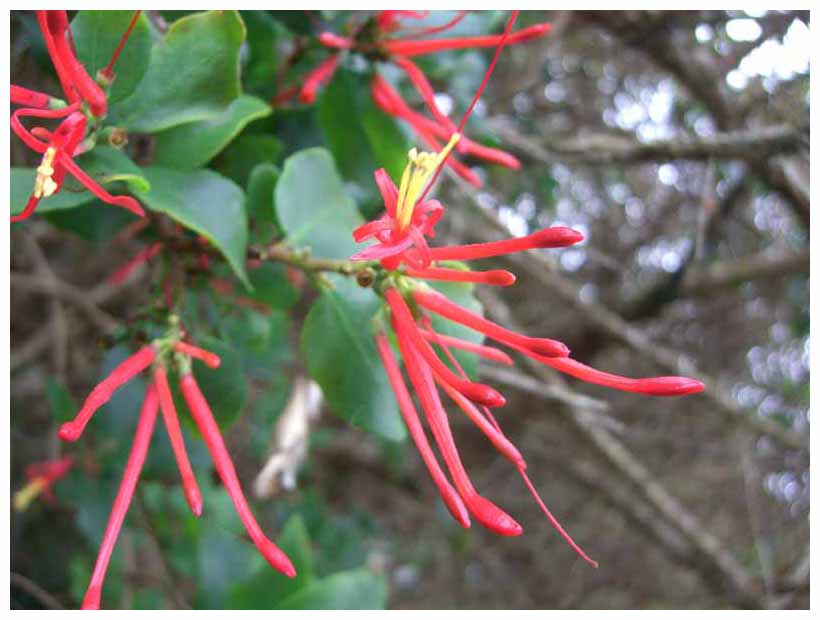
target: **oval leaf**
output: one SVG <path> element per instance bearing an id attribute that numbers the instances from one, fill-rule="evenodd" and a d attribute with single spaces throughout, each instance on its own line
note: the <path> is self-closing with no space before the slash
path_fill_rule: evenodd
<path id="1" fill-rule="evenodd" d="M 163 213 L 206 238 L 224 255 L 233 270 L 246 286 L 250 286 L 245 271 L 248 229 L 243 192 L 235 183 L 210 170 L 181 171 L 158 167 L 147 167 L 143 171 L 151 186 L 150 191 L 137 193 L 138 198 L 149 208 Z"/>
<path id="2" fill-rule="evenodd" d="M 361 288 L 344 278 L 332 277 L 335 288 L 324 291 L 312 307 L 304 323 L 302 334 L 302 348 L 310 375 L 322 388 L 324 396 L 332 410 L 350 423 L 387 439 L 397 441 L 405 438 L 405 427 L 398 413 L 396 401 L 375 346 L 371 321 L 379 305 L 378 299 L 371 290 Z"/>
<path id="3" fill-rule="evenodd" d="M 156 137 L 154 159 L 155 164 L 184 169 L 193 169 L 204 166 L 230 142 L 234 139 L 245 126 L 252 121 L 269 115 L 272 109 L 262 100 L 251 96 L 243 95 L 234 100 L 225 111 L 211 119 L 185 124 L 160 133 Z"/>
<path id="4" fill-rule="evenodd" d="M 230 103 L 240 95 L 239 64 L 239 52 L 245 37 L 244 25 L 236 11 L 211 11 L 187 16 L 172 23 L 165 35 L 153 45 L 147 71 L 133 94 L 113 107 L 110 112 L 112 121 L 132 131 L 149 133 L 208 118 L 221 114 Z"/>
<path id="5" fill-rule="evenodd" d="M 298 152 L 287 159 L 275 190 L 275 202 L 279 222 L 287 234 L 288 243 L 296 247 L 309 246 L 313 255 L 318 257 L 342 259 L 348 257 L 357 251 L 357 245 L 352 238 L 352 229 L 364 222 L 354 203 L 345 192 L 344 187 L 329 152 L 322 148 L 312 148 Z"/>

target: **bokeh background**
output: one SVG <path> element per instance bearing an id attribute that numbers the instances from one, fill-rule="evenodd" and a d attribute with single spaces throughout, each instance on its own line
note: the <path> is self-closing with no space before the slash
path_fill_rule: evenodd
<path id="1" fill-rule="evenodd" d="M 601 567 L 594 571 L 578 559 L 543 518 L 517 474 L 463 418 L 452 417 L 458 445 L 478 489 L 512 513 L 526 529 L 521 538 L 497 538 L 477 525 L 464 532 L 447 516 L 412 444 L 387 444 L 352 428 L 323 407 L 314 417 L 300 409 L 289 427 L 280 416 L 295 378 L 305 375 L 297 346 L 298 330 L 313 294 L 308 287 L 292 310 L 273 313 L 253 362 L 245 365 L 250 394 L 227 440 L 248 491 L 278 438 L 295 431 L 307 453 L 288 457 L 295 485 L 253 505 L 265 529 L 307 555 L 334 605 L 437 608 L 806 608 L 809 594 L 809 16 L 807 11 L 522 12 L 519 25 L 551 21 L 551 35 L 506 50 L 467 130 L 520 156 L 521 172 L 480 166 L 486 188 L 477 191 L 446 174 L 436 193 L 450 209 L 439 227 L 442 242 L 481 241 L 561 222 L 584 231 L 586 242 L 572 249 L 498 259 L 493 266 L 515 270 L 519 283 L 510 289 L 477 292 L 489 317 L 517 329 L 567 341 L 576 359 L 627 375 L 687 374 L 707 383 L 705 394 L 679 399 L 642 398 L 568 380 L 519 359 L 515 369 L 482 367 L 482 376 L 508 396 L 500 421 L 528 460 L 530 476 L 555 514 Z M 25 465 L 57 455 L 56 426 L 128 349 L 109 338 L 152 295 L 152 267 L 118 287 L 105 279 L 141 246 L 110 239 L 121 223 L 78 210 L 11 228 L 11 485 L 21 489 Z M 157 438 L 109 573 L 104 601 L 108 607 L 272 607 L 287 588 L 248 544 L 199 442 L 188 442 L 205 495 L 205 513 L 198 522 L 187 514 L 165 437 Z M 69 448 L 78 464 L 56 487 L 57 504 L 37 501 L 11 519 L 11 607 L 76 607 L 83 594 L 130 442 L 141 393 L 135 384 L 117 394 L 80 443 Z M 339 12 L 242 13 L 252 35 L 265 25 L 273 59 L 308 48 L 289 70 L 297 76 L 312 66 L 312 35 L 351 17 Z M 325 144 L 317 108 L 293 106 L 247 128 L 240 138 L 279 161 L 301 147 Z M 444 109 L 459 117 L 478 85 L 493 50 L 467 50 L 422 59 Z M 32 13 L 11 13 L 11 81 L 40 91 L 59 92 Z M 250 56 L 245 87 L 267 98 L 276 93 L 279 64 L 267 66 Z M 460 33 L 500 32 L 506 14 L 481 11 L 462 21 Z M 355 148 L 339 164 L 353 194 L 366 206 L 374 189 L 358 181 Z M 211 166 L 242 181 L 243 151 L 229 148 Z M 12 164 L 37 165 L 13 137 Z M 442 23 L 452 14 L 434 13 L 428 19 Z M 152 13 L 157 25 L 176 16 Z M 356 78 L 356 61 L 343 70 Z"/>

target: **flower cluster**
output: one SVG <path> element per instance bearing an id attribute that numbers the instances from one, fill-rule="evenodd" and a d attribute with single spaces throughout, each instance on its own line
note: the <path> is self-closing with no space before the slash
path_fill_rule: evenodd
<path id="1" fill-rule="evenodd" d="M 330 82 L 340 64 L 343 52 L 358 52 L 375 61 L 390 63 L 405 73 L 425 104 L 429 117 L 413 109 L 379 72 L 374 73 L 370 92 L 376 105 L 386 113 L 407 123 L 431 150 L 439 151 L 457 133 L 461 132 L 436 103 L 434 90 L 425 74 L 410 58 L 447 50 L 473 48 L 496 47 L 502 40 L 509 44 L 524 42 L 545 35 L 550 29 L 550 24 L 536 24 L 513 33 L 508 30 L 502 35 L 492 35 L 445 38 L 424 38 L 454 28 L 467 14 L 462 11 L 444 25 L 402 32 L 404 19 L 424 19 L 427 12 L 403 11 L 381 11 L 361 26 L 356 28 L 350 37 L 328 32 L 321 33 L 317 40 L 332 51 L 331 55 L 317 66 L 307 75 L 298 91 L 300 100 L 305 103 L 313 103 L 320 88 Z M 455 150 L 461 155 L 476 158 L 517 170 L 521 165 L 515 157 L 501 150 L 478 144 L 462 135 Z M 482 186 L 481 179 L 465 164 L 451 156 L 446 162 L 454 172 L 476 187 Z M 275 99 L 274 103 L 280 103 L 295 95 L 297 89 L 288 89 Z"/>
<path id="2" fill-rule="evenodd" d="M 50 58 L 59 79 L 65 100 L 11 84 L 11 105 L 23 105 L 11 114 L 11 128 L 26 146 L 43 157 L 37 170 L 33 190 L 21 214 L 10 217 L 12 222 L 24 220 L 31 216 L 42 198 L 56 194 L 62 189 L 66 174 L 70 174 L 95 196 L 104 202 L 122 207 L 140 216 L 144 216 L 144 211 L 134 198 L 127 196 L 112 196 L 76 164 L 74 158 L 93 147 L 94 137 L 89 131 L 89 121 L 95 124 L 107 114 L 107 96 L 103 87 L 90 77 L 74 51 L 66 11 L 37 11 L 37 16 Z M 100 72 L 99 80 L 107 86 L 114 80 L 113 66 L 138 16 L 137 12 L 107 67 Z M 21 121 L 25 117 L 48 119 L 63 119 L 54 131 L 38 126 L 28 130 Z"/>
<path id="3" fill-rule="evenodd" d="M 499 426 L 489 408 L 504 406 L 505 398 L 490 386 L 470 380 L 449 348 L 467 349 L 487 359 L 507 364 L 513 361 L 501 350 L 441 335 L 433 330 L 431 315 L 463 325 L 512 350 L 559 371 L 585 381 L 625 391 L 657 396 L 676 396 L 701 392 L 704 384 L 692 379 L 674 376 L 634 379 L 596 370 L 569 357 L 569 348 L 559 341 L 518 334 L 456 304 L 419 280 L 438 280 L 506 286 L 514 284 L 515 276 L 505 270 L 473 271 L 437 266 L 437 261 L 482 259 L 531 249 L 565 247 L 582 241 L 582 234 L 568 227 L 551 227 L 523 237 L 493 242 L 435 248 L 428 247 L 425 237 L 433 237 L 435 224 L 445 211 L 439 201 L 423 199 L 433 176 L 459 138 L 457 132 L 441 153 L 420 153 L 412 149 L 398 189 L 383 169 L 375 172 L 375 179 L 384 200 L 385 214 L 353 231 L 355 241 L 377 241 L 355 254 L 350 260 L 379 260 L 386 273 L 376 289 L 384 296 L 389 322 L 410 382 L 417 395 L 430 430 L 452 480 L 452 485 L 438 464 L 408 390 L 384 326 L 374 335 L 377 347 L 407 427 L 450 513 L 463 527 L 470 527 L 470 515 L 492 531 L 502 535 L 519 535 L 523 528 L 509 515 L 475 490 L 458 455 L 439 390 L 443 390 L 503 456 L 512 462 L 547 518 L 582 559 L 597 566 L 578 546 L 546 507 L 526 474 L 526 462 Z M 439 357 L 432 345 L 441 349 L 450 365 Z"/>
<path id="4" fill-rule="evenodd" d="M 200 516 L 202 509 L 202 497 L 188 458 L 167 375 L 167 359 L 174 357 L 179 369 L 180 379 L 179 386 L 191 414 L 211 454 L 217 471 L 249 536 L 263 557 L 278 571 L 290 577 L 295 576 L 295 569 L 286 555 L 264 534 L 252 513 L 243 493 L 232 461 L 210 408 L 191 371 L 191 358 L 199 359 L 211 368 L 217 368 L 221 362 L 217 355 L 179 340 L 177 331 L 171 337 L 146 345 L 124 361 L 104 380 L 91 391 L 75 418 L 60 428 L 59 437 L 65 441 L 77 441 L 97 409 L 107 402 L 118 388 L 152 365 L 152 378 L 147 387 L 131 450 L 103 539 L 88 589 L 82 603 L 83 609 L 98 609 L 105 575 L 117 539 L 133 496 L 147 453 L 157 416 L 161 412 L 180 473 L 185 496 L 193 514 Z"/>

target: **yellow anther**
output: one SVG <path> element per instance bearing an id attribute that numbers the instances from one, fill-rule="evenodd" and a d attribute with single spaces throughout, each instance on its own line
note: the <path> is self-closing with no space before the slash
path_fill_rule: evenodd
<path id="1" fill-rule="evenodd" d="M 57 190 L 57 184 L 53 181 L 52 176 L 54 173 L 53 162 L 56 155 L 56 149 L 50 146 L 46 151 L 40 165 L 37 169 L 34 187 L 34 196 L 38 198 L 50 196 Z"/>
<path id="2" fill-rule="evenodd" d="M 28 507 L 41 492 L 45 486 L 45 479 L 42 477 L 35 478 L 13 496 L 13 507 L 18 512 L 26 510 Z"/>
<path id="3" fill-rule="evenodd" d="M 402 175 L 397 201 L 396 217 L 399 225 L 399 230 L 405 230 L 411 221 L 416 203 L 422 194 L 430 178 L 454 147 L 461 137 L 459 133 L 454 133 L 446 146 L 439 153 L 431 152 L 419 152 L 414 148 L 409 151 L 408 156 L 409 161 Z"/>

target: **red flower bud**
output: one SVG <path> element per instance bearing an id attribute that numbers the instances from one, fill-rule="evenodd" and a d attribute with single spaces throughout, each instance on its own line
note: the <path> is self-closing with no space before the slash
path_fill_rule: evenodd
<path id="1" fill-rule="evenodd" d="M 176 342 L 173 346 L 174 350 L 178 352 L 200 360 L 206 364 L 210 368 L 215 369 L 219 367 L 221 363 L 219 356 L 211 352 L 184 342 Z"/>
<path id="2" fill-rule="evenodd" d="M 558 248 L 573 245 L 583 240 L 583 234 L 573 229 L 565 227 L 553 227 L 544 229 L 526 236 L 493 242 L 470 244 L 459 246 L 450 246 L 431 248 L 430 252 L 434 260 L 471 260 L 503 255 L 538 248 Z"/>
<path id="3" fill-rule="evenodd" d="M 59 431 L 59 438 L 65 441 L 76 441 L 81 435 L 84 429 L 96 410 L 108 401 L 116 390 L 150 365 L 156 357 L 156 352 L 152 345 L 147 345 L 125 360 L 111 372 L 111 374 L 94 388 L 89 395 L 74 420 L 63 424 Z"/>
<path id="4" fill-rule="evenodd" d="M 514 274 L 505 270 L 500 270 L 476 271 L 430 267 L 425 269 L 414 269 L 410 268 L 406 269 L 406 274 L 414 278 L 458 282 L 468 282 L 499 286 L 509 286 L 515 283 L 516 279 Z"/>
<path id="5" fill-rule="evenodd" d="M 233 502 L 238 514 L 250 537 L 262 555 L 274 569 L 289 577 L 294 577 L 296 572 L 288 557 L 271 541 L 265 536 L 250 510 L 241 488 L 234 466 L 208 404 L 191 374 L 187 374 L 182 377 L 180 385 L 185 400 L 211 454 L 218 473 L 227 491 Z"/>
<path id="6" fill-rule="evenodd" d="M 126 514 L 134 493 L 147 453 L 154 428 L 159 404 L 156 389 L 149 384 L 145 396 L 132 446 L 120 486 L 115 499 L 91 579 L 82 603 L 82 609 L 99 609 L 102 589 L 109 562 Z"/>

